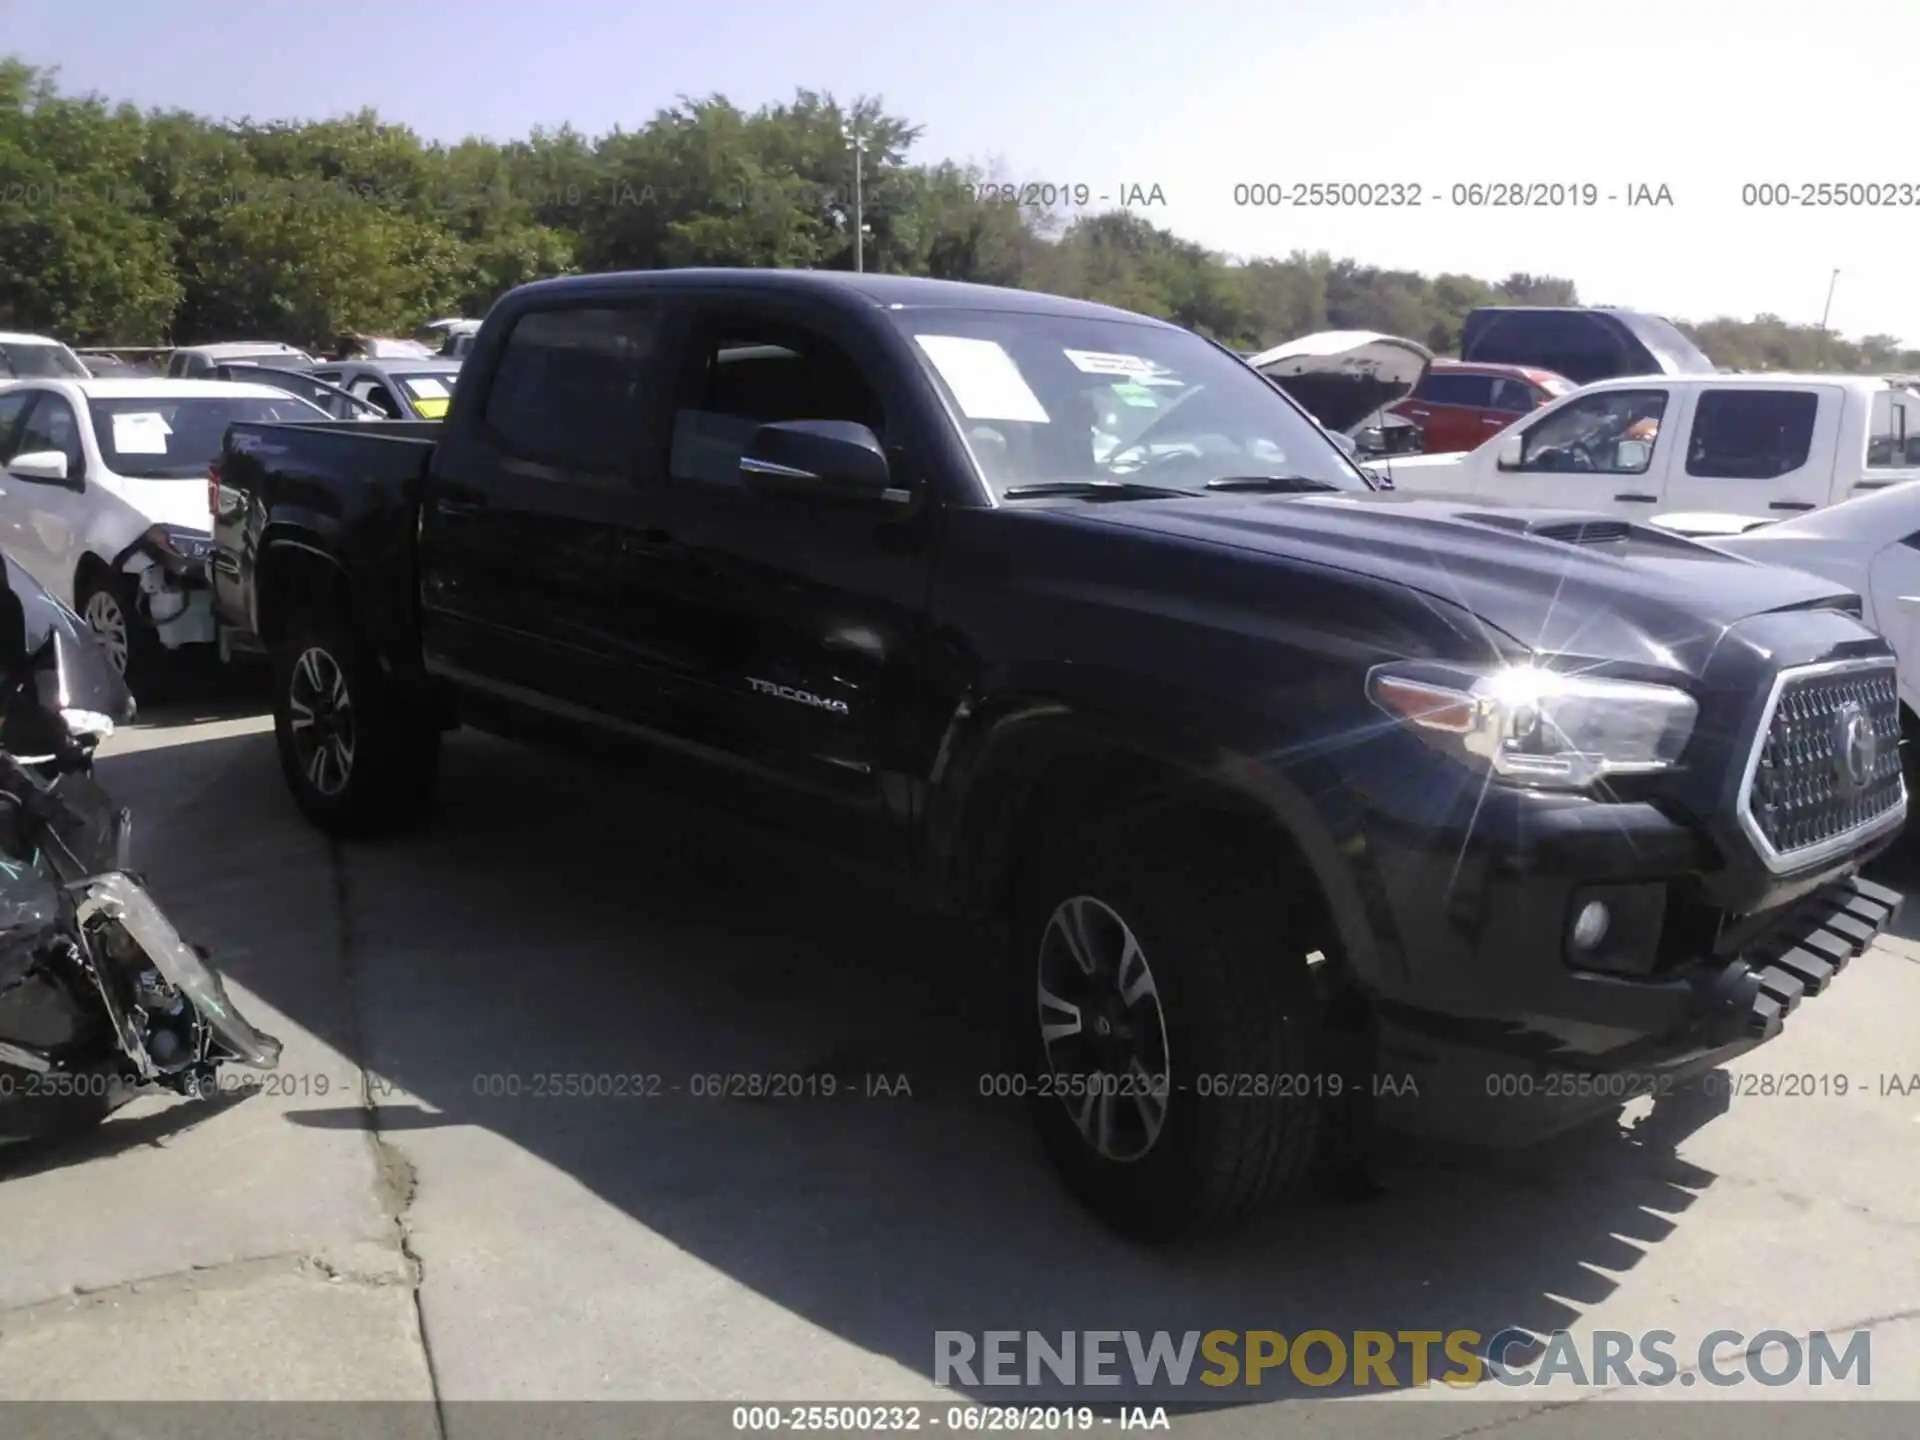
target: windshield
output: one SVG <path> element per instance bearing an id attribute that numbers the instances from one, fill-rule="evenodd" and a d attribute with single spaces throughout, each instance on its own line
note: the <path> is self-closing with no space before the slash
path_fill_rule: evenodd
<path id="1" fill-rule="evenodd" d="M 172 396 L 95 398 L 88 401 L 102 462 L 114 473 L 128 478 L 205 480 L 209 464 L 220 452 L 227 427 L 234 422 L 307 422 L 327 419 L 325 412 L 295 395 L 280 398 Z"/>
<path id="2" fill-rule="evenodd" d="M 90 372 L 67 347 L 56 342 L 36 342 L 0 341 L 0 379 L 15 378 L 44 378 L 83 379 L 90 378 Z"/>
<path id="3" fill-rule="evenodd" d="M 978 468 L 999 497 L 1013 487 L 1064 482 L 1125 480 L 1200 493 L 1213 481 L 1246 476 L 1296 476 L 1347 491 L 1371 488 L 1323 431 L 1245 364 L 1189 332 L 1140 323 L 1018 312 L 939 311 L 895 311 L 893 316 L 944 394 Z"/>

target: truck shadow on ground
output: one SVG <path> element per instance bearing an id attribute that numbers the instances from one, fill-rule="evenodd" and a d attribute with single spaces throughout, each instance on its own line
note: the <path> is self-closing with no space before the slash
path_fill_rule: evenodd
<path id="1" fill-rule="evenodd" d="M 481 1126 L 540 1158 L 671 1243 L 805 1320 L 934 1379 L 936 1331 L 1253 1330 L 1548 1332 L 1574 1323 L 1678 1227 L 1715 1175 L 1678 1157 L 1675 1147 L 1727 1105 L 1695 1088 L 1665 1098 L 1639 1125 L 1584 1132 L 1531 1152 L 1503 1153 L 1388 1139 L 1380 1170 L 1386 1193 L 1364 1204 L 1312 1203 L 1227 1239 L 1165 1252 L 1138 1249 L 1100 1230 L 1057 1188 L 1016 1101 L 983 1094 L 1001 1065 L 977 941 L 802 852 L 644 789 L 500 743 L 461 736 L 449 745 L 440 812 L 427 834 L 339 850 L 305 831 L 278 781 L 270 735 L 250 734 L 115 757 L 104 779 L 148 824 L 139 856 L 163 901 L 247 991 L 418 1100 L 382 1104 L 378 1126 L 404 1154 L 425 1129 Z M 352 919 L 327 985 L 294 975 L 288 947 L 334 946 L 333 937 L 294 935 L 261 892 L 328 864 Z M 1098 1399 L 1247 1401 L 1336 1394 L 1271 1370 L 1258 1388 L 1108 1389 Z M 533 1076 L 660 1076 L 656 1097 L 534 1098 Z M 698 1075 L 812 1075 L 797 1099 L 697 1098 Z M 313 1127 L 364 1128 L 367 1112 L 337 1094 L 289 1117 Z M 970 1389 L 981 1401 L 1087 1400 L 1088 1391 Z"/>

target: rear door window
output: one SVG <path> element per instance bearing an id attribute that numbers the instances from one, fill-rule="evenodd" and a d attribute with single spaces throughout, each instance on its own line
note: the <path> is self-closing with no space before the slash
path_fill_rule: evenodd
<path id="1" fill-rule="evenodd" d="M 1772 480 L 1804 468 L 1811 454 L 1819 398 L 1815 392 L 1771 389 L 1743 390 L 1714 388 L 1704 391 L 1698 398 L 1687 451 L 1686 473 L 1694 477 L 1761 480 Z"/>
<path id="2" fill-rule="evenodd" d="M 529 312 L 518 318 L 502 350 L 487 397 L 484 421 L 508 455 L 598 474 L 632 474 L 642 442 L 642 423 L 654 397 L 666 389 L 667 329 L 664 311 L 656 304 L 633 303 L 614 307 L 579 307 Z"/>

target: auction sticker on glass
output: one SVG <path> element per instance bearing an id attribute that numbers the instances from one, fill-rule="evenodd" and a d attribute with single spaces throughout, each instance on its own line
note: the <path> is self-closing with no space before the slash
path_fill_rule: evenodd
<path id="1" fill-rule="evenodd" d="M 1048 414 L 1007 351 L 994 341 L 947 335 L 915 335 L 915 339 L 953 393 L 955 401 L 968 419 L 980 421 L 1013 421 L 1045 424 L 1051 422 Z"/>
<path id="2" fill-rule="evenodd" d="M 172 432 L 162 415 L 157 412 L 114 413 L 112 420 L 114 448 L 122 454 L 165 455 L 168 451 L 167 439 Z"/>
<path id="3" fill-rule="evenodd" d="M 1163 373 L 1161 367 L 1144 358 L 1127 354 L 1068 349 L 1063 352 L 1072 364 L 1085 373 L 1118 375 L 1142 379 Z"/>

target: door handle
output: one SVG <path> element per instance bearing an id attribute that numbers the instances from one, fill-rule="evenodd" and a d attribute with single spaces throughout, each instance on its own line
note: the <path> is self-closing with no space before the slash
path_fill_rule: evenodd
<path id="1" fill-rule="evenodd" d="M 1615 494 L 1614 499 L 1618 502 L 1645 503 L 1651 504 L 1658 503 L 1658 496 L 1633 492 Z"/>
<path id="2" fill-rule="evenodd" d="M 1817 508 L 1813 503 L 1805 502 L 1780 501 L 1771 503 L 1769 508 L 1778 511 L 1806 512 Z"/>
<path id="3" fill-rule="evenodd" d="M 451 518 L 466 518 L 475 516 L 481 513 L 485 507 L 483 502 L 475 500 L 458 500 L 442 497 L 436 503 L 436 510 L 444 516 Z"/>
<path id="4" fill-rule="evenodd" d="M 1428 409 L 1410 409 L 1404 412 L 1410 416 L 1421 418 L 1429 418 L 1431 413 Z"/>

